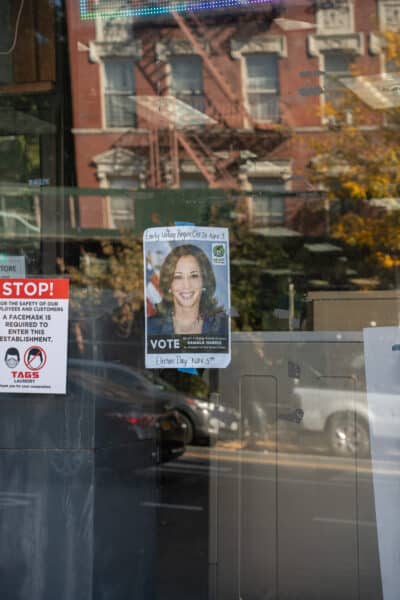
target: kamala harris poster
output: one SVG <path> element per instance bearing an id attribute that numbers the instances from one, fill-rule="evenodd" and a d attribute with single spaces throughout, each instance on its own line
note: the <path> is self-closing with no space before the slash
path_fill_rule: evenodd
<path id="1" fill-rule="evenodd" d="M 231 358 L 230 341 L 230 286 L 229 263 L 229 233 L 227 228 L 185 226 L 149 228 L 145 230 L 143 239 L 145 279 L 145 363 L 147 368 L 223 368 L 228 366 Z"/>

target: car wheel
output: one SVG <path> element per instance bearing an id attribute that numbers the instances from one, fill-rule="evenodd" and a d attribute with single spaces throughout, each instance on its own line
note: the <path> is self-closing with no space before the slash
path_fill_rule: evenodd
<path id="1" fill-rule="evenodd" d="M 350 412 L 335 414 L 329 421 L 328 430 L 330 446 L 335 455 L 340 456 L 352 456 L 365 457 L 369 455 L 370 449 L 370 443 L 368 426 L 363 419 L 354 413 Z"/>
<path id="2" fill-rule="evenodd" d="M 180 416 L 183 422 L 186 426 L 184 441 L 187 445 L 192 443 L 194 438 L 194 427 L 190 419 L 185 414 L 180 412 Z"/>

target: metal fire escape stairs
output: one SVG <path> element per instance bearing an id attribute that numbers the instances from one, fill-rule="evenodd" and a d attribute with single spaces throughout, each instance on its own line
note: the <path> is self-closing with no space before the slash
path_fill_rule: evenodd
<path id="1" fill-rule="evenodd" d="M 205 67 L 216 82 L 226 97 L 233 106 L 234 110 L 247 120 L 248 126 L 254 127 L 253 120 L 244 103 L 240 93 L 238 94 L 234 91 L 230 83 L 216 66 L 212 58 L 200 40 L 194 29 L 190 27 L 189 22 L 182 14 L 176 12 L 172 12 L 172 16 L 187 39 L 191 44 L 194 50 L 202 59 Z M 223 56 L 221 48 L 210 35 L 206 27 L 195 14 L 190 13 L 190 17 L 193 22 L 212 52 L 213 56 Z"/>
<path id="2" fill-rule="evenodd" d="M 240 190 L 238 178 L 229 170 L 240 161 L 240 151 L 231 148 L 226 156 L 217 155 L 205 140 L 204 127 L 209 129 L 212 125 L 194 128 L 163 127 L 149 116 L 146 120 L 148 121 L 149 172 L 149 185 L 156 188 L 165 187 L 180 187 L 180 155 L 179 148 L 183 149 L 188 158 L 194 163 L 211 188 L 234 190 Z M 221 36 L 217 42 L 207 27 L 196 14 L 190 13 L 185 17 L 178 13 L 172 12 L 172 17 L 185 37 L 191 45 L 195 54 L 201 57 L 205 68 L 228 100 L 231 115 L 238 115 L 249 131 L 254 128 L 254 122 L 246 107 L 240 94 L 233 89 L 231 84 L 216 65 L 213 59 L 227 57 L 221 46 Z M 150 31 L 142 37 L 143 59 L 137 64 L 154 96 L 168 96 L 168 78 L 166 64 L 158 58 L 155 46 L 154 32 Z M 206 110 L 226 132 L 232 128 L 221 110 L 207 97 Z M 232 33 L 232 27 L 221 33 L 225 41 Z M 166 164 L 170 165 L 169 175 L 166 174 Z M 162 38 L 164 42 L 167 34 L 164 29 Z"/>
<path id="3" fill-rule="evenodd" d="M 170 127 L 166 136 L 161 134 L 156 124 L 149 119 L 149 184 L 153 187 L 163 187 L 165 182 L 165 165 L 168 158 L 171 166 L 168 187 L 179 187 L 180 180 L 179 147 L 183 149 L 188 157 L 196 166 L 208 183 L 210 188 L 218 188 L 236 190 L 240 188 L 238 180 L 229 172 L 229 167 L 238 161 L 240 153 L 236 151 L 231 151 L 228 157 L 221 157 L 215 154 L 203 139 L 201 130 Z M 172 13 L 173 18 L 194 49 L 195 53 L 200 55 L 204 64 L 227 98 L 232 107 L 231 113 L 245 115 L 249 123 L 250 117 L 246 113 L 240 98 L 235 95 L 230 85 L 213 63 L 202 43 L 192 31 L 186 20 L 176 13 Z M 145 79 L 151 87 L 154 94 L 158 96 L 164 96 L 168 94 L 168 86 L 166 66 L 164 62 L 159 60 L 156 53 L 154 42 L 154 32 L 150 33 L 142 39 L 143 49 L 143 59 L 138 65 Z M 211 99 L 206 98 L 206 112 L 225 129 L 229 128 L 229 124 L 223 113 Z M 214 41 L 211 42 L 206 28 L 197 16 L 191 13 L 191 18 L 213 53 L 221 55 L 221 51 Z M 165 144 L 168 148 L 169 157 L 164 155 L 162 149 Z M 163 32 L 163 42 L 166 42 L 166 32 Z"/>

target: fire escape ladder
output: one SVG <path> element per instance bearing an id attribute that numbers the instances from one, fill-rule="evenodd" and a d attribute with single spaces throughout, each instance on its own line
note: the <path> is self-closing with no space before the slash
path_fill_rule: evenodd
<path id="1" fill-rule="evenodd" d="M 143 58 L 137 62 L 138 67 L 153 91 L 155 95 L 164 95 L 167 90 L 167 74 L 164 61 L 158 60 L 154 45 L 154 37 L 149 36 L 148 38 L 143 41 Z"/>
<path id="2" fill-rule="evenodd" d="M 155 128 L 149 131 L 149 179 L 150 187 L 157 188 L 162 187 L 161 173 L 160 162 L 160 148 L 158 132 Z"/>
<path id="3" fill-rule="evenodd" d="M 186 24 L 188 28 L 196 29 L 198 39 L 201 35 L 201 37 L 208 45 L 210 49 L 212 54 L 221 54 L 220 47 L 216 41 L 214 36 L 210 35 L 210 31 L 197 15 L 195 12 L 189 12 L 186 16 Z"/>
<path id="4" fill-rule="evenodd" d="M 210 34 L 209 31 L 202 21 L 198 17 L 195 12 L 188 13 L 186 23 L 189 30 L 190 26 L 188 20 L 190 19 L 197 31 L 208 44 L 212 54 L 221 56 L 222 52 L 218 44 Z M 218 121 L 219 125 L 222 125 L 228 129 L 230 126 L 229 122 L 226 118 L 223 110 L 206 95 L 204 97 L 206 102 L 207 112 L 210 116 Z M 198 42 L 201 45 L 200 39 Z"/>
<path id="5" fill-rule="evenodd" d="M 196 53 L 202 58 L 204 65 L 215 80 L 225 95 L 234 106 L 235 110 L 239 111 L 247 120 L 250 125 L 253 125 L 253 121 L 244 104 L 241 97 L 236 95 L 228 82 L 219 70 L 214 64 L 211 58 L 195 34 L 191 29 L 182 15 L 173 11 L 171 14 L 182 31 L 191 44 Z"/>
<path id="6" fill-rule="evenodd" d="M 241 154 L 240 151 L 230 151 L 228 157 L 218 160 L 217 165 L 218 169 L 223 170 L 225 170 L 239 159 Z"/>
<path id="7" fill-rule="evenodd" d="M 195 148 L 195 144 L 192 142 L 181 132 L 176 131 L 176 136 L 178 141 L 186 152 L 189 157 L 196 165 L 202 174 L 208 182 L 210 187 L 214 188 L 216 185 L 216 181 L 207 164 L 205 159 L 201 155 L 199 148 Z"/>
<path id="8" fill-rule="evenodd" d="M 196 133 L 191 133 L 190 137 L 191 137 L 192 141 L 193 139 L 197 145 L 202 151 L 209 159 L 214 161 L 215 158 L 213 153 L 211 149 L 206 145 Z"/>
<path id="9" fill-rule="evenodd" d="M 219 126 L 223 125 L 226 129 L 230 127 L 229 123 L 224 115 L 223 111 L 205 94 L 204 95 L 205 107 L 204 112 L 218 123 Z"/>
<path id="10" fill-rule="evenodd" d="M 179 158 L 179 148 L 178 141 L 177 132 L 175 128 L 170 128 L 168 133 L 169 135 L 169 147 L 171 170 L 171 186 L 176 188 L 180 187 L 180 181 Z"/>
<path id="11" fill-rule="evenodd" d="M 208 44 L 213 54 L 221 56 L 224 53 L 221 49 L 221 41 L 215 36 L 210 35 L 210 31 L 207 27 L 198 16 L 195 12 L 191 12 L 186 16 L 188 16 L 196 28 L 197 30 Z M 228 39 L 232 36 L 233 31 L 230 27 L 227 31 L 227 27 L 225 27 L 226 32 L 225 33 Z M 219 30 L 218 35 L 221 33 Z M 236 27 L 233 29 L 236 30 Z"/>
<path id="12" fill-rule="evenodd" d="M 234 177 L 228 171 L 222 161 L 216 160 L 216 156 L 208 146 L 201 139 L 198 135 L 192 134 L 191 138 L 195 141 L 197 145 L 212 163 L 216 170 L 219 174 L 221 176 L 222 182 L 225 186 L 236 189 L 238 187 L 238 183 Z"/>

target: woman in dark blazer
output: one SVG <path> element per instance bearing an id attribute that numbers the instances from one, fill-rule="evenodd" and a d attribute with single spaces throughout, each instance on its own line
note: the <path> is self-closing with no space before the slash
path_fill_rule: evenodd
<path id="1" fill-rule="evenodd" d="M 228 335 L 228 318 L 224 310 L 219 306 L 215 297 L 216 284 L 215 276 L 207 255 L 197 246 L 190 244 L 186 244 L 176 247 L 169 253 L 161 267 L 160 274 L 160 288 L 163 298 L 162 302 L 157 306 L 157 315 L 148 318 L 148 335 L 177 335 L 181 334 L 192 335 L 200 334 L 207 335 L 224 336 Z"/>

